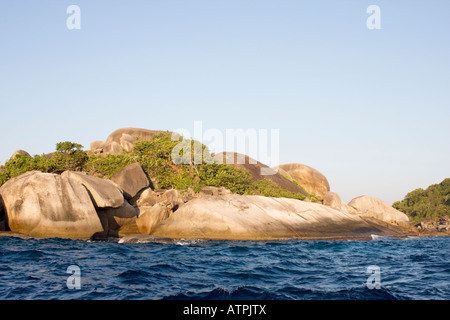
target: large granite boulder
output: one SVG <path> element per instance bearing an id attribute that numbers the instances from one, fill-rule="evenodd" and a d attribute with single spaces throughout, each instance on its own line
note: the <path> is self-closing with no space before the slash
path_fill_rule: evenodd
<path id="1" fill-rule="evenodd" d="M 373 223 L 367 222 L 359 216 L 344 213 L 320 204 L 301 201 L 293 199 L 256 196 L 228 195 L 230 196 L 211 196 L 193 199 L 185 204 L 166 219 L 152 227 L 151 235 L 181 239 L 216 239 L 239 240 L 266 240 L 295 238 L 300 239 L 372 239 L 372 235 L 396 235 L 397 233 L 386 228 L 381 228 Z"/>
<path id="2" fill-rule="evenodd" d="M 90 147 L 91 151 L 97 154 L 102 153 L 104 148 L 105 148 L 107 142 L 98 140 L 96 141 L 91 142 Z"/>
<path id="3" fill-rule="evenodd" d="M 32 171 L 7 181 L 0 189 L 0 194 L 6 210 L 8 225 L 11 231 L 37 237 L 52 237 L 88 239 L 94 234 L 103 230 L 100 220 L 86 188 L 76 179 L 53 174 Z"/>
<path id="4" fill-rule="evenodd" d="M 91 143 L 91 151 L 96 154 L 119 154 L 125 152 L 131 153 L 134 149 L 136 141 L 141 140 L 151 140 L 154 135 L 165 131 L 157 130 L 151 130 L 139 128 L 121 128 L 111 133 L 108 137 L 106 141 L 102 141 L 98 140 Z M 172 133 L 179 137 L 181 136 L 176 133 Z"/>
<path id="5" fill-rule="evenodd" d="M 369 196 L 360 196 L 350 201 L 348 205 L 356 210 L 359 215 L 365 217 L 374 218 L 391 224 L 400 226 L 405 227 L 409 227 L 409 219 L 407 215 L 397 210 L 387 203 L 377 198 Z"/>
<path id="6" fill-rule="evenodd" d="M 136 128 L 123 128 L 115 131 L 109 135 L 106 141 L 97 140 L 91 143 L 91 151 L 96 154 L 102 154 L 106 155 L 111 154 L 120 154 L 124 152 L 132 153 L 135 143 L 137 139 L 150 140 L 154 135 L 160 131 L 151 130 Z"/>
<path id="7" fill-rule="evenodd" d="M 286 190 L 302 194 L 308 196 L 309 194 L 304 190 L 296 184 L 280 174 L 275 170 L 264 164 L 256 160 L 249 157 L 249 156 L 234 152 L 222 152 L 215 155 L 214 158 L 217 163 L 225 163 L 233 166 L 239 168 L 243 169 L 250 173 L 253 180 L 256 181 L 267 179 L 273 182 L 277 185 Z"/>
<path id="8" fill-rule="evenodd" d="M 114 237 L 119 237 L 128 234 L 135 234 L 139 232 L 136 222 L 137 222 L 137 210 L 126 201 L 124 201 L 123 205 L 119 208 L 114 208 L 98 209 L 97 212 L 102 224 L 103 228 L 103 232 L 98 233 L 94 236 L 97 238 Z"/>
<path id="9" fill-rule="evenodd" d="M 138 196 L 136 200 L 136 205 L 140 207 L 150 207 L 156 204 L 157 203 L 164 201 L 164 200 L 163 196 L 165 191 L 163 190 L 155 191 L 150 188 L 147 188 L 142 191 Z"/>
<path id="10" fill-rule="evenodd" d="M 328 181 L 324 175 L 317 170 L 308 166 L 302 164 L 296 163 L 286 164 L 280 165 L 276 168 L 282 169 L 284 173 L 286 173 L 301 186 L 304 190 L 310 194 L 314 195 L 321 200 L 322 200 L 326 193 L 330 191 L 330 187 Z"/>
<path id="11" fill-rule="evenodd" d="M 105 143 L 104 147 L 101 151 L 104 155 L 113 154 L 120 154 L 124 152 L 124 150 L 122 146 L 118 143 L 114 141 L 110 143 Z"/>
<path id="12" fill-rule="evenodd" d="M 147 176 L 143 170 L 139 163 L 134 163 L 125 167 L 117 172 L 111 177 L 111 181 L 115 183 L 121 188 L 126 199 L 130 199 L 134 197 L 142 190 L 150 186 L 150 182 Z"/>
<path id="13" fill-rule="evenodd" d="M 340 197 L 337 193 L 333 192 L 328 192 L 324 195 L 322 204 L 325 205 L 329 206 L 339 211 L 346 213 L 355 214 L 357 213 L 355 209 L 346 204 Z"/>
<path id="14" fill-rule="evenodd" d="M 75 179 L 85 186 L 92 198 L 96 208 L 119 208 L 123 206 L 124 202 L 124 198 L 122 193 L 120 189 L 114 182 L 107 180 L 91 176 L 80 172 L 66 171 L 62 173 L 62 176 Z"/>
<path id="15" fill-rule="evenodd" d="M 138 211 L 137 226 L 140 234 L 151 234 L 155 227 L 161 222 L 167 219 L 170 215 L 170 211 L 164 204 L 157 203 L 156 205 L 143 207 L 138 207 Z"/>

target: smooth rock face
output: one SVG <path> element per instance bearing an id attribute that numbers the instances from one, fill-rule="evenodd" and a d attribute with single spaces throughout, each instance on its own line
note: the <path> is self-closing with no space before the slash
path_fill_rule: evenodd
<path id="1" fill-rule="evenodd" d="M 103 231 L 101 223 L 87 190 L 78 180 L 58 175 L 32 171 L 7 181 L 0 189 L 0 193 L 5 206 L 8 218 L 8 224 L 11 231 L 25 234 L 36 237 L 53 237 L 89 239 L 94 233 Z"/>
<path id="2" fill-rule="evenodd" d="M 16 156 L 20 155 L 24 155 L 28 157 L 31 157 L 31 155 L 27 152 L 23 150 L 19 150 L 15 151 L 13 155 L 10 158 L 10 160 L 14 159 Z"/>
<path id="3" fill-rule="evenodd" d="M 165 205 L 159 203 L 149 207 L 138 207 L 139 215 L 137 221 L 137 225 L 138 229 L 141 234 L 151 234 L 154 229 L 156 225 L 165 220 L 169 217 L 170 213 L 168 209 Z"/>
<path id="4" fill-rule="evenodd" d="M 118 143 L 114 141 L 110 143 L 106 143 L 103 149 L 102 148 L 102 153 L 106 155 L 109 154 L 119 154 L 123 153 L 123 149 L 121 145 Z"/>
<path id="5" fill-rule="evenodd" d="M 392 224 L 405 227 L 409 226 L 409 219 L 407 215 L 397 210 L 387 203 L 377 198 L 369 196 L 360 196 L 350 201 L 348 205 L 356 210 L 360 216 L 373 218 Z"/>
<path id="6" fill-rule="evenodd" d="M 124 150 L 130 153 L 134 150 L 134 146 L 136 141 L 137 141 L 137 138 L 125 133 L 121 136 L 120 140 L 120 144 Z"/>
<path id="7" fill-rule="evenodd" d="M 315 169 L 305 165 L 297 163 L 293 163 L 289 164 L 284 164 L 277 167 L 277 168 L 281 168 L 285 172 L 309 193 L 314 195 L 318 198 L 322 200 L 326 193 L 330 191 L 330 187 L 328 181 L 325 176 Z"/>
<path id="8" fill-rule="evenodd" d="M 111 181 L 95 177 L 93 177 L 83 173 L 70 171 L 66 171 L 62 173 L 62 177 L 63 176 L 75 179 L 84 185 L 89 192 L 93 199 L 94 203 L 97 208 L 119 208 L 123 206 L 125 200 L 122 193 L 120 189 L 116 184 Z"/>
<path id="9" fill-rule="evenodd" d="M 295 238 L 318 238 L 323 239 L 330 238 L 337 239 L 342 238 L 371 239 L 371 234 L 385 235 L 388 231 L 380 229 L 376 225 L 368 223 L 358 216 L 347 214 L 320 204 L 306 202 L 293 199 L 279 198 L 271 198 L 259 196 L 249 196 L 232 195 L 228 196 L 212 196 L 193 199 L 180 208 L 167 219 L 155 226 L 152 235 L 181 239 L 218 239 L 241 240 L 265 240 Z"/>
<path id="10" fill-rule="evenodd" d="M 214 156 L 214 159 L 219 163 L 226 163 L 236 167 L 244 169 L 249 172 L 255 182 L 264 179 L 270 180 L 282 188 L 293 192 L 300 193 L 308 197 L 308 193 L 293 182 L 283 176 L 275 170 L 262 163 L 255 160 L 246 155 L 241 154 L 234 152 L 222 152 Z"/>
<path id="11" fill-rule="evenodd" d="M 326 205 L 331 207 L 339 211 L 346 213 L 355 214 L 357 213 L 355 209 L 351 207 L 344 202 L 342 200 L 338 194 L 334 192 L 328 192 L 324 195 L 323 200 L 323 205 Z"/>
<path id="12" fill-rule="evenodd" d="M 111 181 L 115 182 L 119 187 L 123 190 L 125 198 L 130 199 L 137 195 L 140 191 L 150 186 L 150 182 L 139 163 L 134 163 L 129 165 L 117 172 L 111 177 Z"/>

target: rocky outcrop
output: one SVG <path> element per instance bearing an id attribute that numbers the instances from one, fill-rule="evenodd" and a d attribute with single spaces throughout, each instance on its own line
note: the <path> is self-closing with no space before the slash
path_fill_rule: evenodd
<path id="1" fill-rule="evenodd" d="M 90 149 L 93 153 L 98 154 L 103 153 L 103 149 L 105 148 L 107 142 L 98 140 L 96 141 L 91 142 L 90 147 Z"/>
<path id="2" fill-rule="evenodd" d="M 14 159 L 16 156 L 20 155 L 24 155 L 28 157 L 31 157 L 31 155 L 27 152 L 23 150 L 17 150 L 17 152 L 16 150 L 10 158 L 10 160 Z"/>
<path id="3" fill-rule="evenodd" d="M 329 238 L 334 239 L 371 239 L 371 234 L 395 236 L 397 232 L 384 228 L 379 228 L 375 224 L 364 221 L 361 217 L 341 212 L 324 205 L 285 198 L 273 198 L 258 196 L 249 196 L 232 195 L 228 196 L 213 196 L 197 198 L 185 204 L 166 219 L 153 227 L 152 235 L 180 239 L 217 239 L 240 240 L 267 240 L 292 238 L 323 239 Z"/>
<path id="4" fill-rule="evenodd" d="M 106 154 L 104 155 L 113 154 L 119 154 L 123 153 L 124 150 L 120 144 L 114 141 L 114 142 L 109 143 L 105 143 L 105 145 L 101 153 Z"/>
<path id="5" fill-rule="evenodd" d="M 62 176 L 75 179 L 85 186 L 92 198 L 96 208 L 119 208 L 123 206 L 124 202 L 124 198 L 122 193 L 120 189 L 116 184 L 111 181 L 95 177 L 93 177 L 81 172 L 66 171 L 62 173 Z"/>
<path id="6" fill-rule="evenodd" d="M 432 220 L 430 219 L 425 219 L 423 220 L 419 223 L 414 226 L 418 229 L 416 230 L 421 233 L 433 235 L 446 234 L 450 235 L 450 217 L 446 216 L 444 216 L 437 219 Z"/>
<path id="7" fill-rule="evenodd" d="M 158 203 L 152 206 L 140 207 L 139 206 L 138 211 L 137 226 L 140 234 L 151 234 L 156 226 L 160 223 L 165 220 L 169 217 L 170 213 L 169 209 L 165 205 Z"/>
<path id="8" fill-rule="evenodd" d="M 137 225 L 140 233 L 146 234 L 150 234 L 156 226 L 162 221 L 166 219 L 181 206 L 184 204 L 184 198 L 177 189 L 161 190 L 154 191 L 149 188 L 145 190 L 141 193 L 137 202 L 137 207 L 136 209 L 138 213 Z"/>
<path id="9" fill-rule="evenodd" d="M 277 185 L 286 190 L 297 193 L 300 193 L 306 196 L 310 195 L 304 190 L 296 184 L 280 174 L 276 171 L 264 164 L 253 159 L 246 155 L 241 154 L 234 152 L 222 152 L 214 156 L 214 159 L 219 163 L 226 163 L 238 168 L 241 168 L 249 172 L 253 180 L 256 181 L 267 179 L 273 182 Z"/>
<path id="10" fill-rule="evenodd" d="M 193 239 L 265 240 L 294 238 L 303 239 L 371 239 L 371 235 L 390 236 L 402 236 L 404 229 L 394 226 L 406 226 L 408 218 L 377 198 L 363 197 L 352 200 L 351 207 L 343 204 L 339 196 L 333 193 L 327 193 L 324 198 L 325 205 L 284 198 L 273 198 L 260 196 L 214 195 L 224 191 L 219 188 L 206 189 L 196 194 L 190 194 L 187 198 L 177 190 L 153 190 L 147 188 L 137 196 L 137 206 L 133 207 L 122 196 L 120 208 L 118 198 L 120 192 L 113 182 L 73 172 L 67 172 L 62 175 L 28 172 L 5 183 L 0 190 L 0 228 L 36 237 L 91 238 L 121 237 L 125 235 L 139 233 L 161 237 Z M 358 211 L 358 214 L 350 214 L 351 210 Z M 108 196 L 109 191 L 118 197 Z"/>
<path id="11" fill-rule="evenodd" d="M 140 193 L 138 198 L 136 201 L 136 205 L 140 207 L 150 207 L 156 204 L 157 203 L 164 201 L 163 196 L 165 192 L 165 190 L 161 190 L 155 191 L 150 188 L 147 188 Z"/>
<path id="12" fill-rule="evenodd" d="M 137 210 L 126 201 L 124 201 L 123 205 L 119 208 L 98 209 L 97 212 L 102 224 L 103 231 L 98 233 L 94 235 L 95 238 L 118 237 L 128 234 L 134 234 L 139 232 L 136 222 L 137 222 Z"/>
<path id="13" fill-rule="evenodd" d="M 286 173 L 294 180 L 307 192 L 315 196 L 322 201 L 326 193 L 330 191 L 330 187 L 328 181 L 324 175 L 317 170 L 308 166 L 302 164 L 296 163 L 291 163 L 289 164 L 284 164 L 277 167 L 274 169 L 282 169 L 284 173 Z"/>
<path id="14" fill-rule="evenodd" d="M 405 227 L 409 227 L 409 219 L 407 215 L 397 210 L 387 203 L 377 198 L 369 196 L 360 196 L 350 201 L 348 205 L 353 208 L 357 211 L 358 215 L 365 217 L 374 218 L 391 224 L 400 226 Z"/>
<path id="15" fill-rule="evenodd" d="M 135 143 L 138 139 L 141 140 L 150 140 L 156 134 L 163 131 L 157 130 L 151 130 L 139 128 L 122 128 L 115 131 L 109 135 L 106 141 L 102 141 L 98 140 L 91 143 L 91 151 L 97 154 L 118 154 L 124 152 L 124 151 L 129 153 L 133 151 Z"/>
<path id="16" fill-rule="evenodd" d="M 163 131 L 157 130 L 151 130 L 139 128 L 133 128 L 129 127 L 127 128 L 122 128 L 115 131 L 111 133 L 108 137 L 106 141 L 106 143 L 116 142 L 120 144 L 120 140 L 124 137 L 122 136 L 125 135 L 133 137 L 137 139 L 144 140 L 151 140 L 152 137 L 156 134 Z"/>
<path id="17" fill-rule="evenodd" d="M 7 181 L 0 189 L 0 194 L 5 206 L 8 220 L 8 225 L 11 231 L 38 237 L 55 237 L 88 239 L 94 234 L 103 230 L 100 220 L 86 188 L 76 179 L 53 174 L 32 171 Z"/>
<path id="18" fill-rule="evenodd" d="M 111 181 L 115 183 L 121 188 L 126 199 L 130 199 L 134 197 L 142 190 L 150 186 L 150 182 L 142 168 L 139 163 L 133 163 L 118 171 L 111 177 Z"/>
<path id="19" fill-rule="evenodd" d="M 357 213 L 355 209 L 351 207 L 344 202 L 342 200 L 338 194 L 334 192 L 326 192 L 323 198 L 323 204 L 342 212 L 351 214 L 355 214 Z"/>

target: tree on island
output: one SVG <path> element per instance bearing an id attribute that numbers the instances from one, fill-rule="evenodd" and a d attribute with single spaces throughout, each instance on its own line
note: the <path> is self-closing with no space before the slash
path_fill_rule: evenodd
<path id="1" fill-rule="evenodd" d="M 419 188 L 407 194 L 403 200 L 395 202 L 392 206 L 396 209 L 403 212 L 412 218 L 415 222 L 419 222 L 425 219 L 434 220 L 438 220 L 445 216 L 450 216 L 450 178 L 447 178 L 440 183 L 432 185 L 425 189 Z"/>

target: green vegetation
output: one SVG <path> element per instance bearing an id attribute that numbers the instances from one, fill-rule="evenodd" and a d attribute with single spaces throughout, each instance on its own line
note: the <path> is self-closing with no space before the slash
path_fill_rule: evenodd
<path id="1" fill-rule="evenodd" d="M 60 174 L 66 170 L 77 171 L 84 171 L 90 175 L 108 178 L 127 165 L 136 162 L 128 155 L 115 155 L 99 156 L 80 150 L 84 147 L 76 143 L 66 142 L 56 144 L 56 152 L 46 155 L 35 155 L 33 158 L 26 155 L 18 155 L 6 162 L 4 168 L 4 172 L 0 172 L 0 186 L 10 179 L 29 171 L 39 171 L 47 173 L 53 173 Z"/>
<path id="2" fill-rule="evenodd" d="M 10 179 L 29 171 L 35 170 L 50 173 L 61 173 L 66 170 L 83 171 L 90 175 L 106 178 L 110 178 L 113 174 L 131 163 L 139 162 L 148 176 L 154 180 L 157 188 L 166 189 L 172 188 L 183 190 L 191 188 L 197 193 L 204 186 L 224 187 L 237 194 L 251 194 L 275 197 L 284 197 L 305 200 L 304 195 L 285 190 L 269 180 L 252 181 L 250 174 L 246 171 L 227 164 L 214 163 L 212 156 L 207 147 L 194 140 L 172 141 L 170 132 L 163 132 L 153 136 L 150 141 L 144 140 L 137 141 L 133 152 L 111 155 L 96 155 L 82 150 L 83 146 L 79 144 L 70 142 L 61 142 L 56 144 L 56 152 L 49 155 L 38 155 L 31 157 L 24 155 L 19 155 L 5 163 L 4 172 L 0 172 L 0 185 Z M 172 161 L 172 151 L 178 159 Z"/>
<path id="3" fill-rule="evenodd" d="M 420 188 L 408 193 L 402 201 L 398 201 L 393 204 L 393 207 L 409 216 L 417 223 L 425 219 L 436 220 L 444 216 L 450 216 L 450 178 L 447 178 L 439 184 L 431 185 L 425 190 Z"/>

